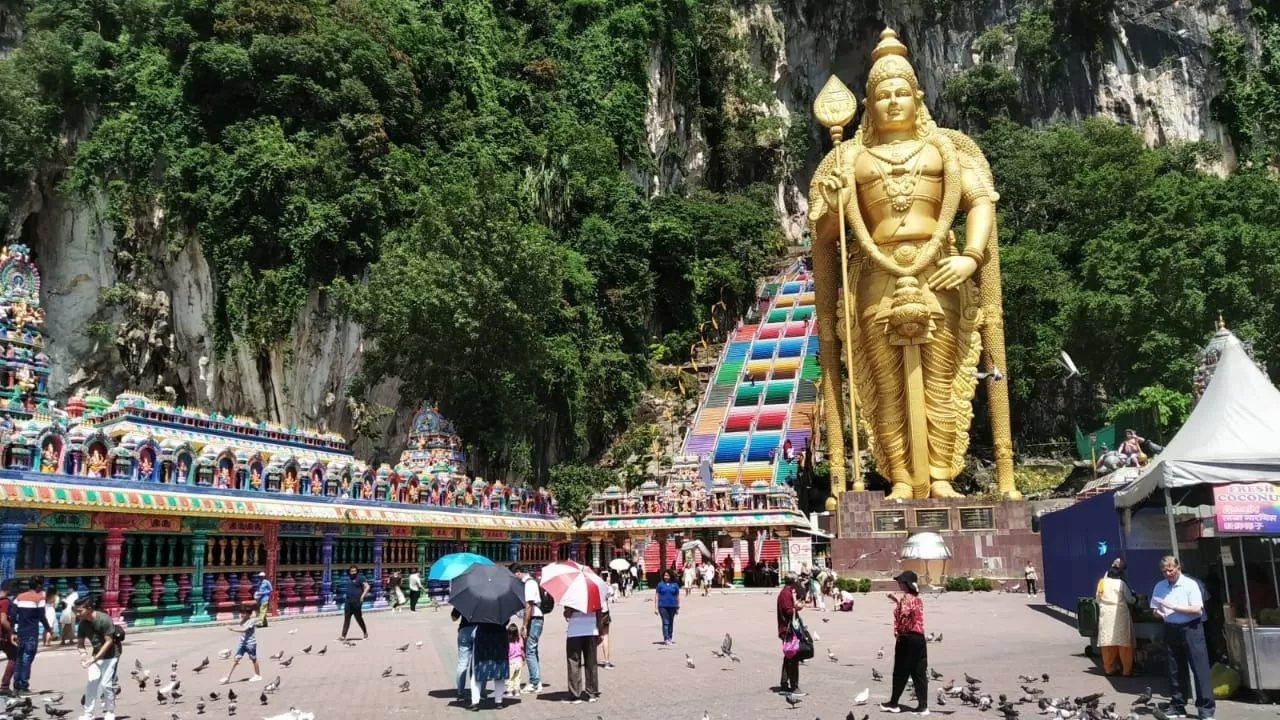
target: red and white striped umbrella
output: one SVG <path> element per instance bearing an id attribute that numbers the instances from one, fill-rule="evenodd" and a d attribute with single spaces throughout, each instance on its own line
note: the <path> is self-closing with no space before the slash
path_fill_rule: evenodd
<path id="1" fill-rule="evenodd" d="M 564 561 L 546 565 L 542 572 L 540 584 L 559 604 L 588 614 L 602 609 L 608 596 L 609 587 L 592 569 L 572 561 Z"/>

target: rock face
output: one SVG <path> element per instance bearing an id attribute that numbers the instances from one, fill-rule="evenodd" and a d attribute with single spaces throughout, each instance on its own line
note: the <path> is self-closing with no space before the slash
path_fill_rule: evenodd
<path id="1" fill-rule="evenodd" d="M 382 444 L 358 443 L 357 452 L 389 458 L 399 451 L 397 436 L 422 398 L 400 398 L 394 381 L 384 382 L 359 404 L 349 399 L 346 387 L 362 366 L 362 330 L 333 315 L 325 294 L 314 290 L 294 321 L 292 336 L 256 353 L 239 344 L 219 348 L 211 331 L 215 289 L 198 237 L 188 237 L 177 251 L 143 233 L 122 244 L 106 222 L 103 200 L 59 196 L 51 182 L 37 181 L 7 222 L 8 238 L 27 242 L 44 276 L 53 395 L 62 398 L 82 388 L 110 395 L 128 388 L 183 404 L 241 413 L 353 435 L 356 427 L 385 438 Z M 809 122 L 813 97 L 833 72 L 861 96 L 872 49 L 885 25 L 895 28 L 910 50 L 931 108 L 945 121 L 948 111 L 939 100 L 947 78 L 975 64 L 974 41 L 995 25 L 1012 32 L 1027 0 L 910 0 L 888 3 L 805 0 L 734 0 L 731 29 L 742 41 L 741 61 L 773 89 L 773 99 L 736 110 L 779 120 L 784 133 L 799 133 L 810 141 L 803 158 L 787 155 L 798 145 L 762 137 L 760 143 L 772 148 L 766 176 L 776 179 L 775 205 L 790 241 L 797 244 L 804 232 L 809 176 L 829 142 L 821 128 Z M 1227 26 L 1253 38 L 1242 0 L 1116 0 L 1096 51 L 1067 50 L 1051 79 L 1022 81 L 1027 111 L 1034 122 L 1102 115 L 1137 127 L 1150 143 L 1205 139 L 1223 147 L 1225 169 L 1234 159 L 1224 128 L 1212 119 L 1208 106 L 1221 87 L 1212 69 L 1210 33 Z M 674 63 L 655 48 L 649 61 L 650 95 L 645 121 L 653 169 L 632 173 L 651 194 L 679 191 L 702 183 L 711 163 L 709 144 L 694 115 L 676 98 Z M 19 43 L 23 33 L 11 12 L 12 0 L 0 0 L 0 57 Z M 163 224 L 159 211 L 137 223 L 143 230 Z M 1012 39 L 1004 60 L 1011 68 L 1017 55 Z M 389 416 L 374 411 L 379 405 L 395 409 Z"/>

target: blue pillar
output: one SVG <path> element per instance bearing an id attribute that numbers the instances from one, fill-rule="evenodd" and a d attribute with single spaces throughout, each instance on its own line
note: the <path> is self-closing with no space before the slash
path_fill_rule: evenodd
<path id="1" fill-rule="evenodd" d="M 321 606 L 323 611 L 334 611 L 338 609 L 334 601 L 333 590 L 333 575 L 332 570 L 335 540 L 335 536 L 327 532 L 323 537 L 321 552 L 323 564 L 321 586 Z"/>
<path id="2" fill-rule="evenodd" d="M 16 561 L 21 533 L 26 522 L 13 521 L 6 517 L 5 521 L 0 526 L 0 581 L 6 580 L 15 577 L 16 569 Z"/>
<path id="3" fill-rule="evenodd" d="M 373 558 L 374 564 L 372 586 L 371 591 L 374 598 L 372 606 L 376 608 L 385 607 L 389 604 L 384 596 L 382 583 L 383 571 L 383 548 L 385 535 L 380 532 L 374 535 L 373 546 Z"/>
<path id="4" fill-rule="evenodd" d="M 207 530 L 200 529 L 193 532 L 191 546 L 193 570 L 190 580 L 191 586 L 189 601 L 192 606 L 192 615 L 189 622 L 208 622 L 212 620 L 207 611 L 207 604 L 204 597 L 204 568 L 207 543 Z"/>
<path id="5" fill-rule="evenodd" d="M 510 561 L 513 563 L 519 562 L 519 534 L 515 532 L 511 533 L 510 546 Z"/>

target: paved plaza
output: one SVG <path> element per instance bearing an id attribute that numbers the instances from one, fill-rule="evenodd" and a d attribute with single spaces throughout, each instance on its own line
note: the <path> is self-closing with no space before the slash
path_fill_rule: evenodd
<path id="1" fill-rule="evenodd" d="M 538 697 L 525 696 L 498 712 L 487 702 L 483 713 L 538 720 L 553 718 L 699 720 L 706 711 L 711 718 L 844 718 L 851 708 L 857 716 L 886 717 L 874 706 L 888 697 L 893 638 L 889 621 L 890 603 L 883 594 L 860 595 L 854 613 L 807 613 L 809 626 L 817 636 L 817 656 L 801 668 L 801 686 L 809 694 L 793 712 L 770 688 L 778 683 L 780 654 L 774 619 L 775 594 L 758 591 L 715 592 L 709 597 L 686 597 L 676 623 L 676 644 L 668 649 L 656 643 L 660 629 L 648 591 L 614 604 L 611 638 L 615 670 L 600 670 L 601 702 L 574 706 L 563 702 L 565 685 L 564 622 L 558 611 L 548 621 L 542 644 L 543 675 L 550 688 Z M 310 617 L 281 620 L 258 632 L 260 658 L 267 681 L 279 674 L 283 685 L 264 708 L 257 701 L 263 685 L 246 683 L 251 669 L 242 662 L 232 687 L 239 696 L 236 718 L 263 718 L 278 715 L 293 705 L 322 719 L 360 720 L 395 716 L 462 717 L 467 714 L 454 700 L 455 631 L 447 609 L 414 613 L 367 613 L 372 638 L 347 648 L 336 641 L 341 617 Z M 1049 694 L 1061 696 L 1102 692 L 1125 708 L 1149 684 L 1159 693 L 1165 684 L 1159 675 L 1127 679 L 1104 678 L 1083 654 L 1084 641 L 1074 627 L 1044 612 L 1038 599 L 1020 595 L 963 593 L 925 599 L 926 631 L 943 633 L 942 643 L 929 645 L 930 665 L 949 678 L 962 678 L 965 671 L 983 680 L 983 689 L 1019 696 L 1017 674 L 1050 674 Z M 217 686 L 230 662 L 217 659 L 219 650 L 235 648 L 238 635 L 226 626 L 130 633 L 126 643 L 118 717 L 161 720 L 197 718 L 197 694 L 207 703 L 203 717 L 227 718 L 226 686 Z M 74 704 L 82 689 L 84 673 L 73 650 L 50 650 L 36 657 L 32 688 L 67 692 L 66 704 Z M 142 694 L 127 675 L 135 659 L 166 677 L 174 660 L 186 695 L 175 707 L 158 707 L 153 686 Z M 1220 702 L 1218 717 L 1240 720 L 1275 716 L 1274 708 Z M 712 656 L 727 631 L 732 634 L 740 664 Z M 951 702 L 935 712 L 962 717 L 995 717 Z M 287 670 L 266 657 L 282 650 L 295 660 Z M 869 687 L 872 702 L 853 709 L 853 697 Z M 190 670 L 208 655 L 213 666 L 197 675 Z M 872 667 L 885 674 L 885 682 L 872 681 Z M 1023 718 L 1039 717 L 1032 706 L 1025 706 Z M 685 667 L 685 654 L 691 655 L 696 668 Z M 209 701 L 209 691 L 219 690 L 220 700 Z M 879 647 L 885 647 L 886 659 L 875 659 Z M 395 649 L 409 642 L 406 653 Z M 326 656 L 315 655 L 326 644 Z M 381 677 L 389 666 L 393 677 Z M 409 691 L 398 689 L 408 679 Z M 826 658 L 829 649 L 839 662 Z"/>

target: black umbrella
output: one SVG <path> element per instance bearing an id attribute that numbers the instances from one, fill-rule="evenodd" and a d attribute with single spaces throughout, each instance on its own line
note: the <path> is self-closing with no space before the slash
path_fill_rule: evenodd
<path id="1" fill-rule="evenodd" d="M 473 623 L 491 623 L 505 625 L 514 614 L 525 607 L 524 586 L 512 573 L 502 566 L 473 564 L 450 582 L 450 604 L 465 618 Z"/>

